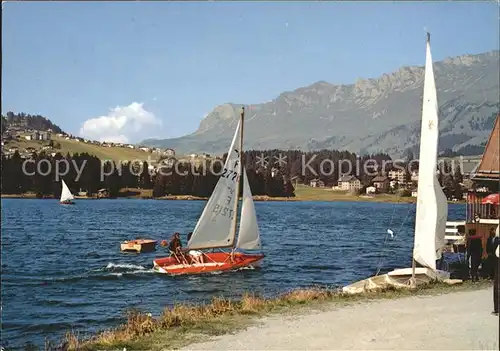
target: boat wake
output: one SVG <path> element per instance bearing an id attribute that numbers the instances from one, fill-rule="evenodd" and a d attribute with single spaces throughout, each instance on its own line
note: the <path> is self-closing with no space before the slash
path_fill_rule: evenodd
<path id="1" fill-rule="evenodd" d="M 108 263 L 104 270 L 110 270 L 114 271 L 119 270 L 133 270 L 131 269 L 140 270 L 146 270 L 145 266 L 130 264 L 122 264 Z"/>
<path id="2" fill-rule="evenodd" d="M 220 271 L 208 272 L 205 274 L 216 275 L 225 274 L 233 272 L 237 272 L 241 271 L 252 270 L 258 269 L 258 267 L 249 266 L 245 266 L 236 269 L 232 269 L 227 271 Z"/>
<path id="3" fill-rule="evenodd" d="M 122 264 L 108 263 L 106 267 L 99 270 L 109 272 L 110 275 L 120 277 L 124 275 L 124 274 L 128 275 L 143 274 L 150 273 L 154 273 L 153 269 L 144 267 L 145 266 L 130 264 Z"/>

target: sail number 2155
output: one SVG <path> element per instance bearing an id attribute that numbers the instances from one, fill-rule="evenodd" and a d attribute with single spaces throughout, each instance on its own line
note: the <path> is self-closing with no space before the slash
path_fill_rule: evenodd
<path id="1" fill-rule="evenodd" d="M 228 217 L 232 220 L 233 218 L 234 210 L 229 208 L 229 207 L 218 205 L 217 203 L 213 209 L 213 213 L 217 213 L 215 214 L 220 215 L 227 217 Z"/>

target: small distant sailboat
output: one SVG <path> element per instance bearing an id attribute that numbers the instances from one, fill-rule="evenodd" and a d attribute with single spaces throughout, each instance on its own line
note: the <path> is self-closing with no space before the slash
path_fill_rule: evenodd
<path id="1" fill-rule="evenodd" d="M 61 180 L 62 184 L 62 188 L 60 200 L 60 204 L 66 204 L 64 205 L 73 204 L 75 203 L 72 201 L 74 198 L 74 197 L 66 184 L 62 178 Z"/>
<path id="2" fill-rule="evenodd" d="M 156 272 L 176 275 L 185 274 L 197 274 L 211 272 L 232 270 L 244 267 L 254 267 L 264 258 L 264 254 L 260 252 L 261 246 L 260 236 L 254 204 L 246 172 L 243 163 L 243 130 L 244 112 L 243 108 L 227 157 L 222 174 L 195 227 L 184 254 L 171 257 L 160 258 L 153 261 L 153 268 Z M 236 241 L 239 195 L 240 181 L 243 180 L 243 196 L 239 227 L 239 235 Z M 219 252 L 202 252 L 207 249 L 219 250 Z M 256 253 L 246 253 L 242 250 L 248 251 Z M 231 249 L 231 251 L 223 251 L 223 249 Z"/>
<path id="3" fill-rule="evenodd" d="M 343 288 L 344 293 L 357 293 L 389 286 L 408 286 L 413 287 L 420 283 L 432 281 L 441 281 L 450 277 L 449 272 L 436 269 L 436 261 L 441 258 L 441 251 L 445 244 L 445 232 L 448 209 L 447 199 L 439 183 L 437 176 L 437 159 L 439 132 L 438 125 L 438 106 L 437 97 L 430 46 L 430 34 L 427 32 L 426 56 L 421 129 L 417 199 L 414 242 L 412 268 L 397 269 L 383 275 L 379 275 L 354 283 Z M 417 263 L 422 266 L 416 268 Z"/>

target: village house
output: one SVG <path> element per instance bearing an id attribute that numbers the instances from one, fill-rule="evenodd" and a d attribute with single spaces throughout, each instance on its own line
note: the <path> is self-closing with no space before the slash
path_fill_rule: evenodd
<path id="1" fill-rule="evenodd" d="M 78 191 L 78 196 L 83 197 L 87 197 L 88 195 L 88 191 L 80 189 L 79 193 Z"/>
<path id="2" fill-rule="evenodd" d="M 7 131 L 2 135 L 2 139 L 6 141 L 12 140 L 13 139 L 12 134 L 8 131 Z"/>
<path id="3" fill-rule="evenodd" d="M 97 193 L 97 197 L 100 198 L 105 198 L 109 197 L 109 193 L 108 189 L 104 188 L 100 189 L 99 189 Z"/>
<path id="4" fill-rule="evenodd" d="M 279 174 L 279 172 L 280 174 L 279 169 L 273 167 L 271 170 L 271 177 L 273 178 Z M 323 185 L 321 186 L 324 186 L 324 182 Z"/>
<path id="5" fill-rule="evenodd" d="M 164 159 L 160 161 L 160 165 L 162 165 L 168 167 L 173 167 L 175 160 L 176 159 L 170 158 L 166 158 L 168 159 Z"/>
<path id="6" fill-rule="evenodd" d="M 319 179 L 314 179 L 310 181 L 310 186 L 313 187 L 323 187 L 325 186 L 324 182 Z"/>
<path id="7" fill-rule="evenodd" d="M 25 138 L 26 140 L 31 141 L 32 139 L 32 135 L 26 135 Z"/>
<path id="8" fill-rule="evenodd" d="M 39 138 L 38 140 L 48 141 L 51 140 L 51 133 L 49 132 L 39 132 Z"/>
<path id="9" fill-rule="evenodd" d="M 464 180 L 465 179 L 470 179 L 472 175 L 473 175 L 480 165 L 481 159 L 482 158 L 463 158 L 462 162 L 461 163 L 461 172 Z"/>
<path id="10" fill-rule="evenodd" d="M 150 150 L 150 148 L 146 147 L 140 147 L 140 150 L 145 152 L 149 152 Z"/>
<path id="11" fill-rule="evenodd" d="M 370 186 L 366 188 L 366 193 L 367 195 L 371 194 L 375 194 L 377 190 L 376 187 L 372 186 Z"/>
<path id="12" fill-rule="evenodd" d="M 362 188 L 360 180 L 355 177 L 356 176 L 348 175 L 344 175 L 339 179 L 338 184 L 342 190 L 347 191 L 356 191 Z"/>
<path id="13" fill-rule="evenodd" d="M 387 191 L 389 187 L 389 179 L 385 176 L 383 176 L 381 175 L 376 177 L 372 180 L 373 184 L 373 185 L 378 191 L 379 192 L 383 193 Z"/>
<path id="14" fill-rule="evenodd" d="M 411 181 L 414 182 L 418 182 L 418 171 L 412 171 L 411 176 Z"/>
<path id="15" fill-rule="evenodd" d="M 416 198 L 417 196 L 417 188 L 413 188 L 415 189 L 412 189 L 411 194 L 411 196 Z"/>
<path id="16" fill-rule="evenodd" d="M 165 153 L 166 156 L 173 156 L 171 157 L 175 156 L 175 150 L 170 148 L 167 148 L 164 153 Z"/>
<path id="17" fill-rule="evenodd" d="M 405 178 L 405 172 L 403 169 L 399 169 L 397 170 L 393 170 L 389 171 L 389 178 L 392 180 L 396 180 L 400 182 L 404 182 Z"/>

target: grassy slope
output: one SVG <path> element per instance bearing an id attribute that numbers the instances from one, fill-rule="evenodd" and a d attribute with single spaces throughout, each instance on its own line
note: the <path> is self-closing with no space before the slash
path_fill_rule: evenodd
<path id="1" fill-rule="evenodd" d="M 96 145 L 83 143 L 54 136 L 52 140 L 61 144 L 61 149 L 46 151 L 49 152 L 59 152 L 65 156 L 69 151 L 70 154 L 79 153 L 87 153 L 96 156 L 102 160 L 112 160 L 116 161 L 123 160 L 132 160 L 136 159 L 141 160 L 147 160 L 149 153 L 133 149 L 114 147 L 109 148 Z M 22 149 L 29 147 L 40 149 L 43 145 L 48 145 L 48 141 L 30 141 L 21 139 L 19 142 L 13 141 L 7 143 L 6 147 L 16 146 Z M 152 159 L 156 159 L 153 156 Z"/>
<path id="2" fill-rule="evenodd" d="M 151 154 L 140 150 L 121 147 L 104 147 L 97 145 L 80 142 L 59 137 L 52 135 L 52 141 L 60 143 L 61 149 L 46 151 L 49 152 L 59 152 L 65 156 L 69 151 L 70 154 L 79 153 L 87 153 L 97 157 L 103 161 L 108 160 L 121 161 L 119 160 L 130 161 L 136 160 L 147 161 L 149 155 L 152 161 L 156 161 L 158 155 L 154 153 Z M 24 149 L 28 147 L 32 147 L 38 150 L 44 146 L 48 145 L 49 141 L 30 141 L 23 139 L 19 141 L 9 141 L 5 147 L 7 148 L 14 146 Z M 179 155 L 176 159 L 183 160 L 190 158 L 186 155 Z"/>

